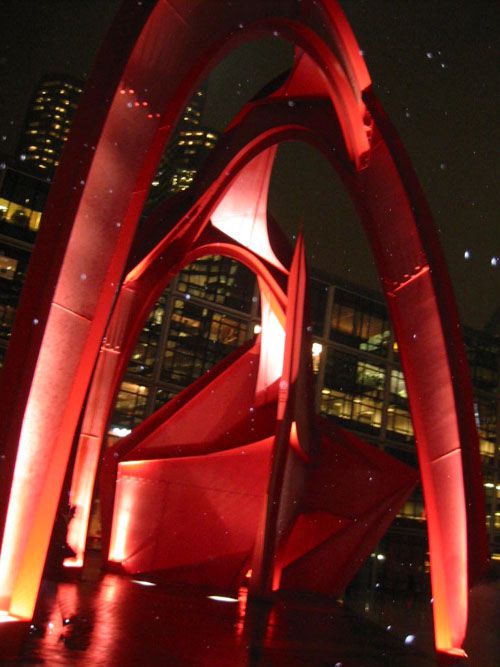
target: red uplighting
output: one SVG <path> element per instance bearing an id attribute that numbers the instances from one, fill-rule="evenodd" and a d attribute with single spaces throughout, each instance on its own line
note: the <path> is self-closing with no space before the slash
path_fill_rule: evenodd
<path id="1" fill-rule="evenodd" d="M 5 527 L 0 559 L 0 619 L 32 618 L 73 440 L 79 439 L 69 499 L 76 510 L 67 537 L 77 556 L 64 564 L 77 568 L 83 561 L 93 490 L 101 457 L 103 542 L 109 559 L 128 573 L 163 571 L 166 577 L 226 590 L 241 584 L 250 570 L 249 592 L 268 597 L 274 588 L 328 594 L 341 592 L 377 543 L 416 483 L 416 471 L 314 413 L 312 397 L 311 343 L 306 315 L 307 270 L 302 235 L 291 257 L 268 217 L 268 188 L 278 143 L 293 140 L 310 142 L 328 156 L 360 212 L 386 295 L 403 368 L 416 438 L 428 526 L 436 649 L 460 656 L 467 622 L 468 573 L 480 574 L 487 556 L 481 465 L 465 352 L 444 257 L 423 195 L 407 155 L 375 95 L 358 45 L 337 0 L 309 3 L 307 12 L 289 13 L 299 2 L 242 2 L 246 25 L 281 34 L 299 46 L 289 79 L 269 97 L 249 102 L 219 143 L 190 196 L 167 210 L 164 237 L 149 219 L 141 226 L 140 253 L 134 240 L 146 195 L 163 149 L 171 137 L 167 120 L 179 117 L 196 74 L 207 70 L 206 55 L 222 57 L 233 35 L 243 33 L 237 11 L 226 2 L 202 21 L 177 19 L 196 11 L 191 0 L 177 0 L 175 12 L 168 3 L 124 1 L 131 18 L 125 32 L 120 20 L 111 28 L 104 54 L 123 48 L 123 58 L 108 58 L 106 74 L 96 69 L 79 111 L 50 192 L 3 370 L 0 416 L 5 435 Z M 172 275 L 189 261 L 217 248 L 216 253 L 238 259 L 256 274 L 261 296 L 261 333 L 190 385 L 114 446 L 102 449 L 113 403 L 142 325 Z M 160 109 L 146 118 L 165 118 L 165 123 L 145 124 L 143 114 L 126 114 L 116 95 L 116 82 L 129 80 L 150 99 L 133 105 Z M 80 151 L 90 132 L 96 138 L 94 151 Z M 307 105 L 287 103 L 307 96 Z M 133 256 L 143 257 L 135 266 L 127 264 Z M 376 475 L 377 485 L 362 483 Z"/>

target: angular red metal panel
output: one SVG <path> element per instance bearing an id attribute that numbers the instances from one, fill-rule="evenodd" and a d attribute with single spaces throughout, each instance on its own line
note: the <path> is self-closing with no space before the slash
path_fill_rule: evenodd
<path id="1" fill-rule="evenodd" d="M 215 585 L 223 589 L 236 588 L 248 568 L 248 557 L 254 542 L 259 510 L 265 490 L 271 449 L 271 438 L 238 448 L 199 456 L 170 458 L 158 460 L 121 462 L 118 471 L 109 560 L 118 562 L 127 573 L 146 572 L 159 572 L 163 579 L 178 580 L 177 570 L 183 571 L 182 581 Z M 232 568 L 228 567 L 230 559 L 234 563 Z"/>
<path id="2" fill-rule="evenodd" d="M 295 544 L 299 543 L 302 530 L 306 540 L 314 528 L 317 542 L 315 546 L 294 560 L 289 562 L 283 572 L 282 587 L 294 590 L 309 590 L 324 594 L 340 594 L 377 544 L 416 484 L 418 477 L 417 472 L 357 437 L 322 418 L 317 418 L 316 426 L 321 442 L 316 455 L 312 460 L 300 515 L 286 544 L 285 557 L 288 561 L 288 549 L 296 549 Z"/>

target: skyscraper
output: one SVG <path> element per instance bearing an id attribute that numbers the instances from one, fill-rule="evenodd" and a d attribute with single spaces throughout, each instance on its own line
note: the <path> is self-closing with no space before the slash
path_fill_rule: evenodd
<path id="1" fill-rule="evenodd" d="M 192 183 L 197 172 L 218 140 L 218 135 L 214 130 L 202 126 L 201 122 L 206 94 L 204 87 L 195 92 L 185 109 L 178 123 L 175 134 L 165 150 L 153 181 L 148 200 L 147 209 L 169 196 L 189 188 Z"/>
<path id="2" fill-rule="evenodd" d="M 70 129 L 71 123 L 79 102 L 83 87 L 83 81 L 76 79 L 65 74 L 47 74 L 41 81 L 35 93 L 27 113 L 24 126 L 18 146 L 17 158 L 23 170 L 42 178 L 51 179 L 59 162 Z"/>

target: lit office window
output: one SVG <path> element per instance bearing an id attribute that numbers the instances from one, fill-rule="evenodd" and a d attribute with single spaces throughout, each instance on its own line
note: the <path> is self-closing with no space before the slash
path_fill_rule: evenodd
<path id="1" fill-rule="evenodd" d="M 482 398 L 474 403 L 474 408 L 480 443 L 480 452 L 483 463 L 487 465 L 494 465 L 495 461 L 495 457 L 497 430 L 497 404 L 494 398 L 489 400 Z"/>
<path id="2" fill-rule="evenodd" d="M 320 410 L 322 414 L 331 417 L 335 417 L 344 422 L 344 425 L 357 430 L 372 432 L 377 431 L 381 427 L 382 406 L 382 402 L 369 396 L 356 396 L 333 390 L 323 387 L 321 395 L 321 403 Z"/>
<path id="3" fill-rule="evenodd" d="M 163 362 L 162 380 L 184 386 L 189 384 L 242 344 L 245 340 L 248 325 L 246 321 L 192 303 L 188 300 L 176 299 L 170 324 L 170 330 Z"/>
<path id="4" fill-rule="evenodd" d="M 180 392 L 176 391 L 169 390 L 162 388 L 157 390 L 155 398 L 155 411 L 161 407 L 174 397 Z"/>
<path id="5" fill-rule="evenodd" d="M 24 228 L 28 228 L 33 231 L 37 231 L 40 225 L 41 217 L 42 213 L 17 203 L 8 200 L 4 198 L 0 197 L 0 222 L 6 222 L 13 225 Z"/>
<path id="6" fill-rule="evenodd" d="M 121 385 L 118 394 L 114 412 L 111 422 L 113 428 L 123 428 L 132 429 L 144 420 L 146 404 L 148 393 L 148 387 L 125 381 Z"/>
<path id="7" fill-rule="evenodd" d="M 221 305 L 244 312 L 250 312 L 254 292 L 255 280 L 253 273 L 242 264 L 236 261 L 225 257 L 215 255 L 201 258 L 188 266 L 179 274 L 178 287 L 179 292 L 189 293 L 193 297 Z"/>
<path id="8" fill-rule="evenodd" d="M 425 521 L 426 518 L 422 490 L 418 485 L 409 498 L 397 514 L 398 518 L 408 519 L 421 522 Z M 395 456 L 411 467 L 417 467 L 416 457 L 414 455 L 412 460 L 407 458 L 395 449 L 390 449 L 389 451 L 391 455 Z"/>
<path id="9" fill-rule="evenodd" d="M 0 337 L 6 341 L 10 337 L 10 333 L 12 329 L 16 313 L 16 309 L 13 305 L 4 303 L 0 303 Z"/>
<path id="10" fill-rule="evenodd" d="M 494 465 L 495 461 L 495 451 L 496 447 L 495 443 L 484 439 L 480 437 L 480 450 L 481 458 L 484 464 L 489 465 Z"/>
<path id="11" fill-rule="evenodd" d="M 313 342 L 311 351 L 312 359 L 312 364 L 313 374 L 317 374 L 319 371 L 321 356 L 323 351 L 323 347 L 321 343 L 317 342 Z"/>
<path id="12" fill-rule="evenodd" d="M 407 393 L 406 386 L 403 373 L 402 371 L 393 369 L 391 372 L 390 383 L 390 390 L 391 394 L 406 402 L 407 398 Z"/>
<path id="13" fill-rule="evenodd" d="M 414 433 L 410 414 L 408 409 L 402 408 L 392 404 L 388 406 L 387 415 L 387 424 L 388 438 L 408 442 L 412 440 Z"/>
<path id="14" fill-rule="evenodd" d="M 165 303 L 166 299 L 163 294 L 153 308 L 141 332 L 128 365 L 127 372 L 136 375 L 148 376 L 152 373 L 156 358 L 165 310 Z"/>
<path id="15" fill-rule="evenodd" d="M 408 406 L 408 397 L 403 372 L 397 369 L 392 369 L 390 376 L 390 400 L 387 412 L 387 438 L 404 442 L 411 442 L 414 433 Z"/>
<path id="16" fill-rule="evenodd" d="M 386 356 L 391 336 L 385 307 L 381 304 L 342 289 L 336 287 L 331 319 L 331 338 L 335 341 L 374 354 Z"/>
<path id="17" fill-rule="evenodd" d="M 18 261 L 17 260 L 4 255 L 0 255 L 0 277 L 11 282 L 14 278 L 16 273 Z"/>
<path id="18" fill-rule="evenodd" d="M 383 391 L 385 376 L 385 367 L 366 362 L 360 361 L 357 365 L 356 379 L 358 387 L 369 390 L 371 388 Z"/>
<path id="19" fill-rule="evenodd" d="M 423 501 L 412 498 L 406 501 L 403 507 L 400 511 L 397 516 L 401 518 L 409 519 L 417 521 L 425 521 L 425 513 Z"/>
<path id="20" fill-rule="evenodd" d="M 479 434 L 482 439 L 495 443 L 497 430 L 497 404 L 495 399 L 487 400 L 481 399 L 476 401 L 474 408 L 475 408 L 477 425 Z"/>
<path id="21" fill-rule="evenodd" d="M 385 378 L 385 367 L 361 360 L 357 356 L 335 350 L 329 350 L 327 355 L 325 373 L 324 386 L 321 393 L 321 400 L 320 411 L 325 415 L 335 417 L 344 422 L 346 426 L 359 430 L 376 433 L 380 429 L 382 416 L 382 401 Z"/>

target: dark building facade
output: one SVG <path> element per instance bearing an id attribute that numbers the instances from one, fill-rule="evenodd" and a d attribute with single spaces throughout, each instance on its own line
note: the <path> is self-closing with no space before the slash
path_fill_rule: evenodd
<path id="1" fill-rule="evenodd" d="M 49 185 L 46 181 L 9 166 L 6 161 L 2 161 L 0 173 L 0 366 L 3 361 L 11 331 L 20 294 L 38 230 L 49 189 Z"/>
<path id="2" fill-rule="evenodd" d="M 59 162 L 82 92 L 84 82 L 62 74 L 48 74 L 42 79 L 34 95 L 28 110 L 18 146 L 17 157 L 20 166 L 23 170 L 39 177 L 51 179 Z"/>

